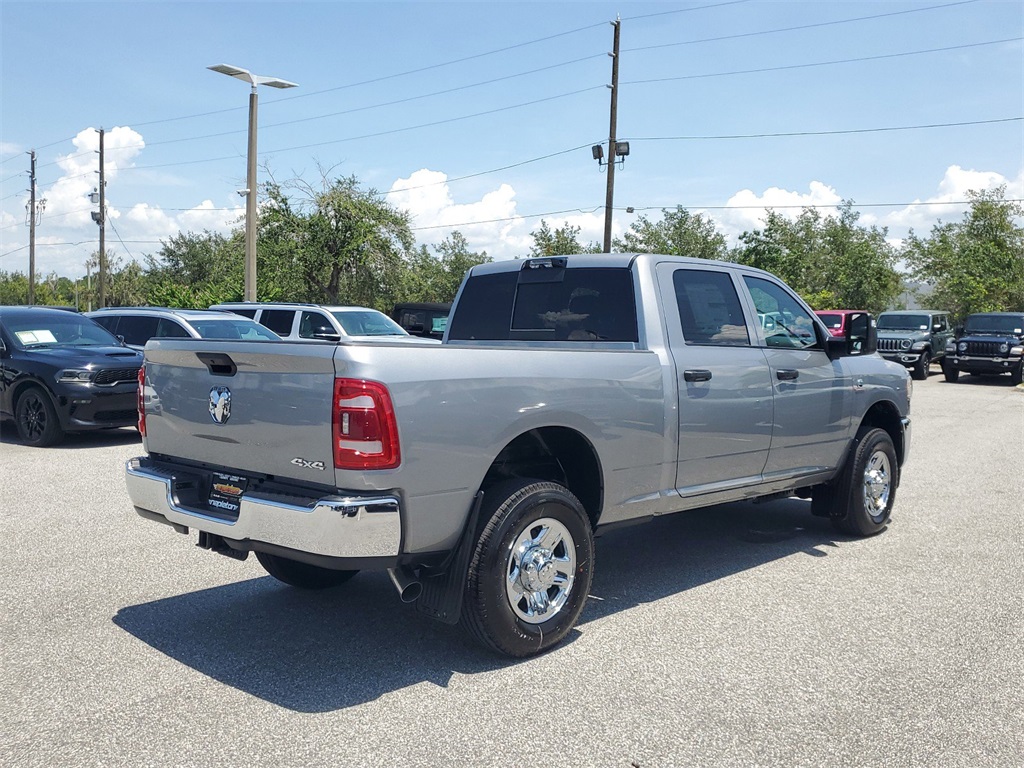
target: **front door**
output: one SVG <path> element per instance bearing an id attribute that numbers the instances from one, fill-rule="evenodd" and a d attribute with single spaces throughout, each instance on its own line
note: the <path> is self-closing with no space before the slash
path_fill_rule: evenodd
<path id="1" fill-rule="evenodd" d="M 772 383 L 763 350 L 756 345 L 757 335 L 747 322 L 732 274 L 721 269 L 665 264 L 658 266 L 671 355 L 674 361 L 677 386 L 679 439 L 676 488 L 685 497 L 759 483 L 767 459 L 772 435 L 773 409 Z"/>

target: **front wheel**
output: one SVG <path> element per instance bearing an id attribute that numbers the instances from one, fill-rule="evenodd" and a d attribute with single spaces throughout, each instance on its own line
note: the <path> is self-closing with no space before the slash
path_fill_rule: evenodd
<path id="1" fill-rule="evenodd" d="M 960 371 L 951 363 L 950 363 L 945 359 L 943 359 L 942 367 L 942 371 L 946 382 L 951 383 L 957 383 Z"/>
<path id="2" fill-rule="evenodd" d="M 866 428 L 859 431 L 853 452 L 848 458 L 841 475 L 827 491 L 828 500 L 832 507 L 832 520 L 836 528 L 845 533 L 857 536 L 871 536 L 883 532 L 890 519 L 899 479 L 899 468 L 893 443 L 889 434 L 880 428 Z"/>
<path id="3" fill-rule="evenodd" d="M 1011 370 L 1011 382 L 1015 385 L 1020 385 L 1024 380 L 1024 360 L 1017 365 L 1015 369 Z"/>
<path id="4" fill-rule="evenodd" d="M 921 355 L 917 362 L 914 366 L 911 373 L 912 377 L 916 380 L 926 380 L 929 374 L 931 359 L 929 351 L 925 350 Z"/>
<path id="5" fill-rule="evenodd" d="M 255 552 L 257 559 L 269 575 L 288 585 L 303 589 L 316 590 L 337 586 L 346 582 L 359 572 L 355 570 L 335 570 L 321 567 L 263 552 Z"/>
<path id="6" fill-rule="evenodd" d="M 592 579 L 594 560 L 594 544 L 590 521 L 580 501 L 567 488 L 555 483 L 518 478 L 486 488 L 480 519 L 485 522 L 476 542 L 469 567 L 461 623 L 481 644 L 508 656 L 523 657 L 541 652 L 559 643 L 574 626 L 585 605 Z"/>
<path id="7" fill-rule="evenodd" d="M 47 394 L 36 386 L 26 390 L 19 396 L 15 409 L 16 424 L 20 439 L 26 444 L 39 447 L 51 446 L 63 440 L 65 434 L 54 408 Z"/>

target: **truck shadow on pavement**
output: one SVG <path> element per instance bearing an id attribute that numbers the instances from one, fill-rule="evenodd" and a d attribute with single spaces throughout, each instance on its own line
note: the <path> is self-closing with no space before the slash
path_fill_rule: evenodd
<path id="1" fill-rule="evenodd" d="M 305 592 L 284 586 L 268 576 L 122 608 L 113 619 L 114 624 L 160 652 L 220 682 L 287 709 L 315 714 L 350 707 L 425 681 L 446 688 L 453 674 L 477 674 L 528 662 L 499 657 L 475 645 L 459 628 L 438 623 L 401 604 L 385 573 L 362 573 L 346 585 L 322 592 Z M 588 605 L 566 644 L 579 640 L 588 622 L 753 569 L 780 558 L 803 554 L 821 557 L 850 539 L 834 533 L 829 521 L 809 515 L 809 502 L 792 499 L 760 504 L 732 504 L 660 518 L 652 522 L 608 533 L 597 540 L 597 569 Z"/>

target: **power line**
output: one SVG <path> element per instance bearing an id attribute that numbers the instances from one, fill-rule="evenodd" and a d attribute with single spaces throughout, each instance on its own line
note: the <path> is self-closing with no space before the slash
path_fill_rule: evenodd
<path id="1" fill-rule="evenodd" d="M 841 135 L 887 132 L 994 124 L 1024 121 L 1024 117 L 1010 117 L 986 120 L 885 127 L 814 131 L 802 131 L 767 133 L 722 135 L 704 135 L 661 137 L 629 137 L 629 141 L 667 141 L 690 140 L 720 140 L 791 137 Z"/>
<path id="2" fill-rule="evenodd" d="M 898 11 L 809 24 L 721 36 L 647 46 L 623 49 L 623 52 L 635 52 L 682 46 L 691 45 L 761 36 L 831 26 L 921 12 L 949 8 L 978 2 L 978 0 L 962 0 L 956 2 L 933 6 L 919 7 Z"/>
<path id="3" fill-rule="evenodd" d="M 666 11 L 628 17 L 621 19 L 623 21 L 630 21 L 683 13 L 716 8 L 746 3 L 750 0 L 730 0 L 730 1 L 701 6 Z"/>
<path id="4" fill-rule="evenodd" d="M 1021 41 L 1023 37 L 1016 37 L 983 42 L 897 53 L 827 61 L 743 70 L 730 71 L 629 81 L 622 84 L 627 85 L 635 85 L 738 75 L 771 72 L 840 64 L 889 59 L 908 56 L 951 51 Z"/>

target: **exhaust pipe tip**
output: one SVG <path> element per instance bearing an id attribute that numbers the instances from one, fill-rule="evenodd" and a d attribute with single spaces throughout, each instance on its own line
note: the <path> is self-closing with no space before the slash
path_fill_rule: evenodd
<path id="1" fill-rule="evenodd" d="M 388 569 L 388 573 L 399 594 L 401 601 L 405 603 L 411 603 L 416 601 L 420 597 L 423 588 L 421 583 L 410 568 L 403 566 L 398 568 Z"/>

